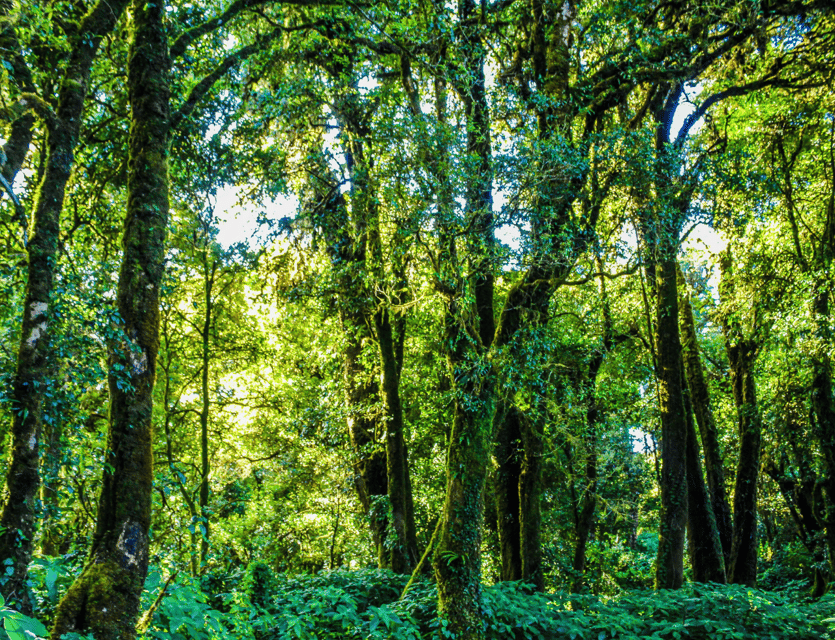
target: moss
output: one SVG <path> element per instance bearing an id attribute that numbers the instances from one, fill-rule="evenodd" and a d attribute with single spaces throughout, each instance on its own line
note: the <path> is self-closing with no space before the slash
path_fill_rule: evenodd
<path id="1" fill-rule="evenodd" d="M 135 595 L 138 579 L 136 575 L 122 567 L 116 560 L 109 559 L 99 562 L 91 562 L 67 592 L 58 607 L 55 622 L 50 636 L 51 640 L 59 640 L 64 633 L 79 631 L 92 635 L 98 640 L 125 640 L 135 637 L 134 626 L 138 611 L 138 595 Z"/>

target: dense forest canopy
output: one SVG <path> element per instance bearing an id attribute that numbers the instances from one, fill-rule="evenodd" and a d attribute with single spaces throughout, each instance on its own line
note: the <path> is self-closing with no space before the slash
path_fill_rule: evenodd
<path id="1" fill-rule="evenodd" d="M 85 0 L 22 3 L 0 0 L 0 434 L 5 482 L 0 519 L 0 619 L 9 638 L 201 638 L 828 637 L 835 611 L 835 402 L 833 382 L 835 263 L 835 14 L 825 0 L 772 1 L 417 0 L 219 0 L 205 3 Z"/>

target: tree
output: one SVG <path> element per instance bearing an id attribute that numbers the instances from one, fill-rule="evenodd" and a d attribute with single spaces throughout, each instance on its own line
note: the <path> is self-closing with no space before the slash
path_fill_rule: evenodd
<path id="1" fill-rule="evenodd" d="M 58 233 L 66 186 L 70 176 L 92 67 L 103 37 L 113 30 L 127 2 L 98 2 L 91 7 L 69 39 L 71 53 L 58 92 L 56 109 L 52 108 L 45 98 L 34 93 L 24 93 L 18 103 L 21 107 L 33 109 L 45 124 L 47 131 L 47 151 L 35 206 L 27 249 L 28 255 L 27 287 L 14 387 L 14 406 L 12 459 L 6 481 L 11 498 L 5 503 L 0 521 L 3 531 L 0 537 L 0 558 L 13 558 L 13 577 L 4 587 L 4 594 L 18 598 L 25 612 L 31 608 L 24 586 L 34 540 L 35 501 L 40 488 L 38 465 L 43 416 L 44 391 L 50 383 L 48 377 L 49 310 L 53 295 L 53 285 L 58 253 Z M 31 119 L 24 115 L 16 119 L 17 137 L 10 137 L 12 165 L 3 162 L 10 178 L 16 173 L 15 166 L 20 167 L 28 144 L 26 133 L 31 125 Z M 33 89 L 31 75 L 18 51 L 19 47 L 6 27 L 5 36 L 12 48 L 15 74 L 26 92 Z"/>
<path id="2" fill-rule="evenodd" d="M 128 202 L 123 243 L 124 251 L 118 286 L 118 304 L 123 340 L 109 345 L 110 428 L 108 442 L 108 468 L 105 472 L 97 519 L 96 531 L 87 566 L 62 599 L 50 637 L 57 639 L 65 633 L 75 631 L 94 634 L 100 638 L 135 638 L 134 624 L 139 612 L 139 601 L 148 567 L 148 534 L 151 516 L 153 389 L 158 348 L 159 298 L 164 268 L 168 215 L 169 59 L 163 5 L 137 1 L 132 5 L 134 25 L 131 44 L 128 87 L 132 114 L 129 159 Z"/>

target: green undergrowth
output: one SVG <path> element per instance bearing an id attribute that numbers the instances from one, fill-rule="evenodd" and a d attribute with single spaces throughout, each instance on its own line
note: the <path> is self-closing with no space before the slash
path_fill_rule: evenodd
<path id="1" fill-rule="evenodd" d="M 379 570 L 339 571 L 293 577 L 274 574 L 265 564 L 253 564 L 246 571 L 219 581 L 215 577 L 196 579 L 181 573 L 170 583 L 143 637 L 147 640 L 299 640 L 363 639 L 437 640 L 452 638 L 436 615 L 437 592 L 429 580 L 417 580 L 400 601 L 406 577 Z M 488 640 L 595 640 L 652 638 L 662 640 L 708 639 L 713 640 L 835 640 L 835 595 L 812 601 L 800 596 L 801 591 L 769 592 L 732 585 L 688 585 L 677 591 L 632 591 L 610 598 L 562 593 L 537 594 L 521 583 L 502 583 L 483 588 L 483 626 Z M 149 607 L 165 584 L 165 576 L 152 569 L 147 582 L 143 608 Z M 0 613 L 9 620 L 0 629 L 0 640 L 18 637 L 9 632 L 15 623 L 14 612 Z M 47 566 L 44 576 L 60 582 Z M 224 591 L 212 593 L 210 586 L 223 585 Z"/>
<path id="2" fill-rule="evenodd" d="M 768 592 L 732 585 L 689 585 L 678 591 L 633 591 L 610 599 L 561 593 L 535 594 L 521 583 L 502 583 L 484 588 L 483 615 L 486 637 L 491 640 L 566 639 L 575 640 L 640 639 L 781 640 L 835 640 L 835 599 L 831 595 L 813 603 L 794 594 Z M 195 586 L 177 585 L 159 608 L 147 637 L 198 640 L 205 638 L 251 638 L 255 640 L 395 639 L 400 640 L 425 640 L 450 637 L 435 615 L 437 592 L 430 581 L 418 580 L 403 599 L 399 600 L 406 578 L 380 570 L 338 571 L 309 576 L 277 576 L 259 564 L 240 581 L 240 589 L 220 596 L 220 611 L 213 609 Z"/>

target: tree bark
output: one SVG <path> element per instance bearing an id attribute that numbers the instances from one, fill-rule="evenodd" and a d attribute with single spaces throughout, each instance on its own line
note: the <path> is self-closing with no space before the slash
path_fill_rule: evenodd
<path id="1" fill-rule="evenodd" d="M 159 344 L 159 298 L 164 268 L 168 208 L 169 64 L 164 4 L 133 0 L 133 29 L 128 68 L 128 87 L 131 110 L 131 132 L 129 142 L 128 197 L 121 266 L 117 294 L 117 304 L 122 323 L 123 339 L 109 344 L 110 427 L 108 441 L 108 465 L 104 473 L 96 529 L 88 563 L 60 602 L 50 638 L 57 640 L 65 633 L 74 631 L 95 635 L 97 640 L 135 639 L 135 626 L 148 565 L 148 532 L 151 516 L 153 388 Z"/>
<path id="2" fill-rule="evenodd" d="M 462 333 L 458 300 L 453 299 L 448 302 L 446 321 L 445 342 L 448 346 L 448 359 L 455 392 L 454 415 L 448 451 L 446 493 L 438 542 L 433 561 L 438 587 L 438 613 L 456 637 L 465 640 L 484 638 L 481 607 L 481 527 L 483 516 L 483 494 L 492 437 L 494 381 L 489 367 L 472 348 L 472 337 Z"/>
<path id="3" fill-rule="evenodd" d="M 467 185 L 465 210 L 474 231 L 468 239 L 476 318 L 467 318 L 466 282 L 455 245 L 456 229 L 445 167 L 439 167 L 437 177 L 443 180 L 437 224 L 439 231 L 439 266 L 438 281 L 445 296 L 444 343 L 455 400 L 446 465 L 446 493 L 433 563 L 438 586 L 438 614 L 450 633 L 461 640 L 479 640 L 484 637 L 481 580 L 481 530 L 483 519 L 483 498 L 495 418 L 495 381 L 491 363 L 485 357 L 494 337 L 493 275 L 495 242 L 492 214 L 492 166 L 489 110 L 487 102 L 484 69 L 486 53 L 481 37 L 480 12 L 474 0 L 458 0 L 458 15 L 461 27 L 461 69 L 463 76 L 456 87 L 464 105 L 467 119 Z M 436 109 L 442 131 L 446 125 L 446 86 L 440 80 L 436 85 Z"/>
<path id="4" fill-rule="evenodd" d="M 371 337 L 362 319 L 344 306 L 340 314 L 346 340 L 343 376 L 347 411 L 348 431 L 355 457 L 355 485 L 360 501 L 367 516 L 379 567 L 385 569 L 388 565 L 386 546 L 386 533 L 388 484 L 386 451 L 377 441 L 378 420 L 370 411 L 379 394 L 376 382 L 363 360 L 363 347 L 371 342 Z"/>
<path id="5" fill-rule="evenodd" d="M 779 464 L 772 460 L 767 461 L 763 466 L 763 470 L 777 485 L 789 511 L 797 527 L 799 537 L 804 546 L 812 555 L 815 564 L 813 585 L 809 596 L 819 598 L 826 593 L 829 581 L 827 573 L 820 568 L 826 561 L 826 540 L 823 513 L 816 513 L 814 495 L 817 478 L 804 458 L 800 457 L 796 465 L 796 475 L 786 470 L 784 460 L 780 460 Z M 792 448 L 796 448 L 796 442 L 791 442 Z"/>
<path id="6" fill-rule="evenodd" d="M 521 556 L 522 564 L 522 579 L 533 586 L 538 591 L 543 592 L 545 588 L 542 564 L 541 533 L 541 464 L 544 448 L 543 438 L 538 428 L 543 424 L 545 420 L 532 420 L 522 415 L 520 432 L 524 448 L 524 456 L 519 483 Z M 543 406 L 539 411 L 545 411 Z"/>
<path id="7" fill-rule="evenodd" d="M 210 491 L 209 480 L 210 469 L 209 450 L 209 422 L 210 402 L 209 389 L 211 328 L 214 319 L 213 314 L 213 290 L 217 267 L 217 261 L 209 256 L 210 252 L 207 247 L 203 255 L 204 283 L 204 312 L 203 325 L 201 331 L 201 400 L 200 423 L 200 449 L 201 455 L 199 499 L 199 515 L 201 519 L 200 523 L 192 523 L 197 531 L 202 526 L 199 549 L 197 556 L 197 567 L 203 567 L 209 550 L 210 521 L 208 509 Z"/>
<path id="8" fill-rule="evenodd" d="M 833 401 L 833 390 L 831 357 L 827 354 L 827 347 L 832 344 L 832 337 L 830 311 L 830 297 L 831 285 L 825 277 L 817 282 L 817 293 L 813 300 L 812 311 L 816 326 L 816 336 L 822 346 L 819 352 L 812 358 L 813 374 L 811 389 L 812 408 L 816 419 L 817 436 L 824 454 L 826 469 L 824 480 L 827 502 L 825 517 L 826 536 L 831 576 L 835 576 L 835 401 Z M 832 176 L 824 228 L 816 255 L 820 273 L 828 273 L 835 258 L 835 176 Z M 830 146 L 829 171 L 835 170 L 835 154 Z"/>
<path id="9" fill-rule="evenodd" d="M 605 355 L 602 350 L 593 356 L 585 382 L 585 392 L 588 408 L 586 412 L 584 465 L 584 479 L 581 494 L 576 500 L 575 510 L 575 521 L 576 539 L 572 565 L 573 573 L 572 591 L 577 592 L 581 591 L 585 583 L 586 555 L 588 542 L 591 538 L 596 520 L 597 494 L 597 432 L 600 420 L 600 409 L 594 397 L 596 378 Z M 576 495 L 576 489 L 572 488 L 572 492 Z"/>
<path id="10" fill-rule="evenodd" d="M 730 565 L 731 544 L 733 527 L 725 483 L 724 464 L 716 426 L 712 410 L 709 391 L 705 379 L 699 351 L 692 308 L 680 265 L 677 270 L 680 293 L 680 322 L 685 376 L 701 438 L 704 455 L 705 467 L 712 506 L 726 567 Z"/>
<path id="11" fill-rule="evenodd" d="M 390 317 L 392 311 L 382 308 L 375 313 L 374 318 L 380 353 L 382 376 L 382 386 L 386 421 L 384 430 L 389 500 L 391 511 L 391 522 L 398 540 L 389 543 L 389 568 L 398 573 L 410 573 L 419 560 L 419 556 L 413 515 L 409 517 L 411 502 L 409 498 L 410 488 L 402 406 L 399 390 L 400 380 Z"/>
<path id="12" fill-rule="evenodd" d="M 501 556 L 501 580 L 506 581 L 522 580 L 522 559 L 520 529 L 520 479 L 524 454 L 520 424 L 522 417 L 517 407 L 502 406 L 497 412 L 496 440 L 495 453 L 497 464 L 495 479 L 495 491 L 497 518 L 497 526 Z"/>
<path id="13" fill-rule="evenodd" d="M 686 455 L 688 494 L 688 517 L 687 532 L 694 582 L 714 582 L 722 584 L 726 583 L 726 573 L 721 544 L 711 502 L 711 498 L 706 486 L 702 469 L 698 439 L 693 419 L 693 412 L 689 391 L 685 386 L 684 400 L 687 434 Z"/>
<path id="14" fill-rule="evenodd" d="M 662 426 L 662 467 L 660 528 L 659 543 L 656 565 L 655 585 L 657 589 L 676 589 L 681 587 L 683 580 L 683 563 L 684 543 L 688 509 L 686 457 L 687 431 L 681 381 L 682 363 L 678 327 L 678 301 L 674 251 L 670 245 L 677 240 L 665 237 L 662 241 L 669 243 L 656 264 L 656 281 L 657 311 L 656 316 L 659 398 Z"/>
<path id="15" fill-rule="evenodd" d="M 737 412 L 739 440 L 739 459 L 734 490 L 733 509 L 734 525 L 729 579 L 731 583 L 756 586 L 758 537 L 757 530 L 757 487 L 760 463 L 761 421 L 757 404 L 753 367 L 757 352 L 757 343 L 743 336 L 741 325 L 732 312 L 727 312 L 723 320 L 727 352 L 730 364 L 733 394 Z M 721 291 L 724 301 L 733 304 L 735 290 L 730 255 L 726 254 L 721 260 L 722 276 Z"/>
<path id="16" fill-rule="evenodd" d="M 20 342 L 12 391 L 12 443 L 11 458 L 6 479 L 7 500 L 0 516 L 0 561 L 12 558 L 12 574 L 1 589 L 7 602 L 15 602 L 23 612 L 32 612 L 25 586 L 28 565 L 33 549 L 36 500 L 40 487 L 38 465 L 40 441 L 43 422 L 43 394 L 51 384 L 48 374 L 48 357 L 50 322 L 49 313 L 58 252 L 59 228 L 65 188 L 70 176 L 92 64 L 103 36 L 113 29 L 126 4 L 126 0 L 97 3 L 82 20 L 59 91 L 58 108 L 54 113 L 38 105 L 38 114 L 46 121 L 47 147 L 44 174 L 38 190 L 28 245 L 27 284 Z"/>

